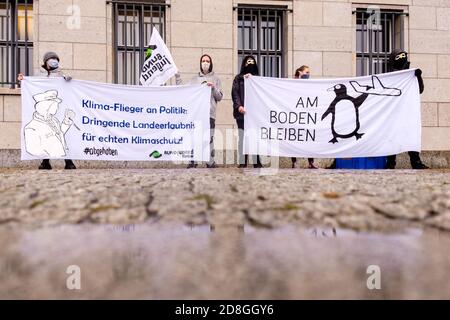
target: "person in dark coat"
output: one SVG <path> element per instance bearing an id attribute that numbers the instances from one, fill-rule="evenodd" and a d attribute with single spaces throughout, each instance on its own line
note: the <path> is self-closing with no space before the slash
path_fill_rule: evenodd
<path id="1" fill-rule="evenodd" d="M 388 71 L 390 72 L 409 69 L 410 65 L 407 52 L 403 50 L 394 50 L 391 54 L 389 58 L 388 65 Z M 430 168 L 422 162 L 420 158 L 420 153 L 415 151 L 410 151 L 408 152 L 410 159 L 411 167 L 414 169 L 427 169 Z M 418 81 L 420 94 L 422 94 L 424 90 L 424 83 L 422 77 L 422 72 L 419 68 L 415 72 Z M 395 169 L 396 163 L 396 155 L 389 155 L 387 158 L 386 169 Z"/>
<path id="2" fill-rule="evenodd" d="M 259 72 L 257 64 L 255 59 L 251 54 L 243 58 L 240 72 L 234 79 L 232 88 L 233 112 L 233 117 L 235 118 L 238 128 L 239 133 L 238 154 L 239 167 L 242 168 L 247 167 L 248 161 L 248 155 L 243 155 L 244 126 L 244 115 L 246 111 L 244 104 L 244 78 L 253 75 L 258 76 Z M 255 155 L 257 156 L 253 156 L 253 166 L 256 168 L 261 168 L 262 166 L 259 155 Z"/>

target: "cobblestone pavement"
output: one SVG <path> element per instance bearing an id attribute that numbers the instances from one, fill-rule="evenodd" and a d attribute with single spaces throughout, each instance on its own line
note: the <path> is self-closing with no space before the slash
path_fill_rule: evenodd
<path id="1" fill-rule="evenodd" d="M 43 172 L 35 170 L 0 170 L 0 298 L 237 298 L 282 298 L 287 299 L 320 298 L 450 298 L 450 280 L 445 270 L 450 270 L 450 170 L 415 171 L 411 170 L 347 171 L 333 170 L 243 170 L 229 169 L 84 170 Z M 77 264 L 82 269 L 82 290 L 66 289 L 66 267 Z M 382 272 L 382 290 L 369 290 L 366 285 L 368 265 L 379 265 Z"/>

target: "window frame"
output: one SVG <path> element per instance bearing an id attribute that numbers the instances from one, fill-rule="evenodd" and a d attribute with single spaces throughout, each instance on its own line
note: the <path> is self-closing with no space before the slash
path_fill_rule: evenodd
<path id="1" fill-rule="evenodd" d="M 395 49 L 400 49 L 404 50 L 406 34 L 405 25 L 405 18 L 409 14 L 402 9 L 389 9 L 380 8 L 380 24 L 383 28 L 383 32 L 389 27 L 389 42 L 387 42 L 386 37 L 382 35 L 379 41 L 373 39 L 380 30 L 370 32 L 366 27 L 368 20 L 375 11 L 370 8 L 356 8 L 351 12 L 356 15 L 355 24 L 355 58 L 356 65 L 355 70 L 356 76 L 362 76 L 380 73 L 388 71 L 387 66 L 390 53 Z M 359 19 L 363 19 L 363 24 L 358 23 Z M 360 30 L 364 30 L 360 36 L 359 35 Z M 400 25 L 398 31 L 395 27 Z M 358 45 L 359 37 L 361 45 Z M 375 50 L 381 47 L 381 50 Z M 359 68 L 358 64 L 362 66 Z M 361 51 L 361 46 L 363 50 Z"/>
<path id="2" fill-rule="evenodd" d="M 6 59 L 6 64 L 0 75 L 0 87 L 8 87 L 14 89 L 21 86 L 17 78 L 18 73 L 22 73 L 27 77 L 33 70 L 33 50 L 34 45 L 32 40 L 30 40 L 30 30 L 34 30 L 34 5 L 33 0 L 2 0 L 0 4 L 5 5 L 6 15 L 2 15 L 0 21 L 3 27 L 3 19 L 6 19 L 6 30 L 0 29 L 0 55 L 2 59 L 1 63 L 3 64 L 3 50 L 5 51 Z M 25 20 L 24 29 L 24 39 L 20 39 L 19 30 L 19 12 L 20 6 L 24 6 Z M 22 66 L 20 57 L 21 53 L 21 49 L 24 49 L 24 66 Z M 28 19 L 30 10 L 32 14 L 32 26 L 30 28 Z M 35 39 L 31 33 L 32 39 Z"/>
<path id="3" fill-rule="evenodd" d="M 237 70 L 240 71 L 241 63 L 243 57 L 250 54 L 255 56 L 259 67 L 260 75 L 280 78 L 285 77 L 286 52 L 285 35 L 285 25 L 288 19 L 286 13 L 293 11 L 285 6 L 245 5 L 238 5 L 233 8 L 236 12 L 236 38 Z M 275 46 L 267 46 L 263 49 L 264 43 L 270 42 L 270 36 L 268 31 L 264 37 L 264 25 L 271 27 L 267 21 L 273 17 L 275 21 L 274 28 L 274 42 Z M 255 32 L 250 31 L 248 38 L 250 46 L 246 47 L 245 36 L 245 30 L 243 34 L 241 21 L 246 21 L 245 17 L 250 17 L 251 25 L 250 30 L 255 29 Z M 279 59 L 278 67 L 274 68 L 275 64 L 270 67 L 270 60 L 265 57 L 274 57 Z M 278 74 L 266 74 L 266 69 L 273 70 Z M 254 23 L 253 17 L 257 17 Z M 256 35 L 256 40 L 252 35 Z M 253 46 L 256 42 L 256 48 Z M 247 29 L 249 27 L 243 26 Z"/>
<path id="4" fill-rule="evenodd" d="M 166 33 L 167 25 L 166 21 L 167 13 L 167 9 L 170 5 L 163 2 L 155 2 L 112 0 L 106 2 L 112 5 L 112 18 L 113 27 L 112 31 L 113 45 L 113 75 L 112 82 L 118 84 L 139 85 L 140 70 L 145 60 L 145 51 L 148 44 L 144 38 L 145 14 L 150 12 L 150 32 L 148 36 L 149 41 L 151 34 L 154 25 L 160 30 L 161 38 L 166 42 Z M 124 29 L 122 24 L 122 30 L 125 36 L 122 40 L 125 43 L 119 44 L 119 25 L 121 22 L 119 17 L 125 17 L 123 21 L 127 26 L 130 21 L 128 20 L 131 16 L 132 22 L 131 33 L 133 37 L 132 45 L 128 45 L 129 42 L 127 36 L 130 32 L 128 26 Z M 130 52 L 133 55 L 131 61 L 131 66 L 128 65 L 128 60 L 127 56 Z M 133 15 L 118 15 L 121 10 L 127 13 L 132 11 Z M 119 65 L 119 58 L 123 60 L 123 70 Z M 157 17 L 151 16 L 157 12 Z M 122 52 L 122 58 L 119 57 Z M 136 16 L 135 12 L 139 13 Z"/>

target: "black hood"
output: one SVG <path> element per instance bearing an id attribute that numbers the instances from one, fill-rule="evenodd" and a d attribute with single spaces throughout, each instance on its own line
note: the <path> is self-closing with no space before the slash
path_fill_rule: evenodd
<path id="1" fill-rule="evenodd" d="M 408 55 L 406 51 L 397 49 L 392 52 L 389 57 L 388 65 L 388 69 L 389 71 L 393 71 L 404 70 L 409 69 L 410 63 L 408 60 Z"/>
<path id="2" fill-rule="evenodd" d="M 259 74 L 258 66 L 257 65 L 256 60 L 253 55 L 248 55 L 247 57 L 246 55 L 242 61 L 240 73 L 240 75 L 244 75 L 249 73 L 253 75 L 258 76 Z M 246 67 L 246 63 L 248 59 L 253 59 L 255 62 L 256 63 L 251 65 L 247 66 Z"/>

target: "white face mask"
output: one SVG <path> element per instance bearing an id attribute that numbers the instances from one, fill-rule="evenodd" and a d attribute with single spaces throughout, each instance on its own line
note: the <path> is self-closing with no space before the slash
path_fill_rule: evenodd
<path id="1" fill-rule="evenodd" d="M 52 69 L 54 69 L 58 68 L 59 64 L 59 61 L 56 59 L 52 59 L 54 58 L 47 60 L 47 65 Z"/>
<path id="2" fill-rule="evenodd" d="M 201 63 L 202 69 L 204 72 L 209 72 L 210 64 L 209 62 L 203 62 Z"/>

